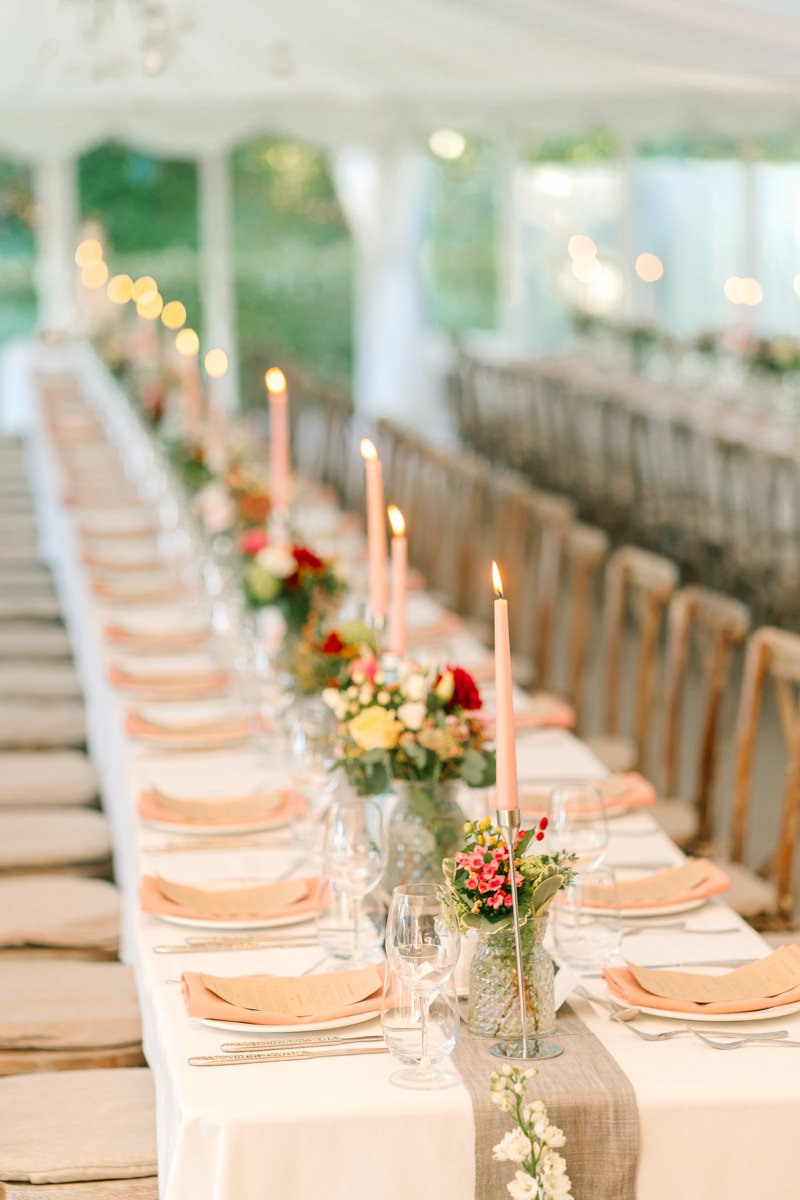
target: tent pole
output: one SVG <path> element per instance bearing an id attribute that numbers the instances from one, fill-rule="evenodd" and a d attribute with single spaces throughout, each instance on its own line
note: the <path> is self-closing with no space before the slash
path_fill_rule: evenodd
<path id="1" fill-rule="evenodd" d="M 78 183 L 77 162 L 74 157 L 49 156 L 36 162 L 33 170 L 36 211 L 36 252 L 35 281 L 37 297 L 37 324 L 40 329 L 62 332 L 74 331 L 77 323 L 75 250 L 77 242 L 78 205 Z"/>
<path id="2" fill-rule="evenodd" d="M 230 155 L 227 150 L 218 150 L 205 153 L 198 161 L 198 183 L 201 295 L 203 315 L 203 353 L 214 347 L 223 348 L 229 360 L 225 391 L 227 408 L 235 410 L 239 407 L 239 378 L 235 307 L 235 286 L 231 248 L 232 219 Z"/>
<path id="3" fill-rule="evenodd" d="M 520 200 L 519 149 L 515 139 L 504 137 L 501 144 L 501 158 L 495 204 L 495 236 L 498 286 L 498 324 L 503 340 L 509 347 L 519 350 L 527 348 L 530 342 L 528 293 L 526 283 L 522 217 Z"/>

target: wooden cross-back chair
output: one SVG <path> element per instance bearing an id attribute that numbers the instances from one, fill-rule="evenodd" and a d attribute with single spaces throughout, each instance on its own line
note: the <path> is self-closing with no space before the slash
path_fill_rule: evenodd
<path id="1" fill-rule="evenodd" d="M 613 771 L 624 771 L 636 768 L 646 771 L 648 764 L 660 635 L 664 610 L 678 584 L 678 567 L 668 559 L 634 546 L 622 546 L 611 555 L 606 568 L 602 642 L 604 658 L 604 735 L 587 740 L 604 763 Z M 629 656 L 626 652 L 627 618 L 633 618 L 635 702 L 631 737 L 622 737 L 622 682 Z"/>
<path id="2" fill-rule="evenodd" d="M 744 603 L 697 585 L 690 585 L 676 592 L 669 604 L 666 662 L 664 746 L 662 799 L 658 801 L 653 814 L 672 839 L 682 846 L 708 846 L 713 836 L 712 799 L 718 759 L 720 717 L 733 649 L 744 641 L 750 629 L 750 614 Z M 702 696 L 699 711 L 693 721 L 700 730 L 695 776 L 692 783 L 692 794 L 687 801 L 676 796 L 681 743 L 687 670 L 693 648 L 702 673 Z"/>
<path id="3" fill-rule="evenodd" d="M 566 697 L 576 714 L 576 722 L 580 729 L 581 722 L 591 621 L 599 571 L 607 557 L 610 539 L 603 530 L 580 522 L 571 522 L 566 532 L 564 540 L 565 583 L 567 600 L 567 626 Z"/>
<path id="4" fill-rule="evenodd" d="M 772 627 L 762 627 L 752 634 L 747 647 L 737 726 L 730 869 L 732 874 L 731 903 L 745 916 L 759 926 L 785 927 L 791 923 L 794 915 L 793 870 L 800 824 L 800 705 L 797 698 L 800 685 L 800 635 Z M 787 763 L 777 840 L 774 851 L 767 862 L 757 874 L 744 867 L 747 836 L 751 818 L 752 776 L 757 736 L 766 680 L 772 681 L 787 755 Z"/>

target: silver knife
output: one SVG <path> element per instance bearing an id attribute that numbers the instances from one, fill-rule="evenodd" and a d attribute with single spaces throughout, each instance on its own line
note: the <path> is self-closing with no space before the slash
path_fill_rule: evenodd
<path id="1" fill-rule="evenodd" d="M 289 1037 L 285 1039 L 272 1039 L 253 1041 L 226 1042 L 220 1046 L 220 1050 L 227 1053 L 235 1053 L 243 1051 L 261 1051 L 303 1048 L 315 1048 L 356 1043 L 383 1042 L 383 1034 L 343 1037 L 335 1035 L 302 1039 Z"/>
<path id="2" fill-rule="evenodd" d="M 193 1056 L 188 1059 L 189 1065 L 202 1067 L 210 1066 L 305 1060 L 346 1056 L 388 1053 L 388 1047 L 383 1046 L 366 1046 L 359 1048 L 340 1048 L 316 1050 L 310 1053 L 297 1050 L 259 1054 L 233 1054 L 209 1056 Z"/>
<path id="3" fill-rule="evenodd" d="M 711 960 L 690 960 L 666 963 L 652 964 L 636 964 L 641 966 L 645 966 L 649 969 L 674 969 L 688 967 L 704 967 L 723 966 L 733 968 L 751 964 L 762 960 L 761 958 L 752 958 L 721 960 L 717 959 Z M 603 971 L 596 972 L 581 972 L 580 974 L 587 978 L 603 978 Z"/>
<path id="4" fill-rule="evenodd" d="M 158 954 L 173 953 L 193 953 L 207 951 L 214 951 L 281 948 L 302 948 L 315 947 L 319 945 L 318 940 L 314 938 L 304 942 L 294 941 L 279 942 L 275 941 L 236 940 L 222 941 L 196 944 L 160 945 L 153 947 L 153 952 Z"/>

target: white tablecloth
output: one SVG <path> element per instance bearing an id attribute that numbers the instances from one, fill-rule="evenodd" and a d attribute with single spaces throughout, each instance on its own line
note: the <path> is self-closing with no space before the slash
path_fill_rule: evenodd
<path id="1" fill-rule="evenodd" d="M 290 850 L 246 850 L 148 856 L 147 847 L 165 841 L 156 831 L 141 829 L 135 814 L 137 789 L 152 778 L 154 755 L 126 738 L 122 724 L 128 704 L 107 685 L 108 655 L 102 633 L 105 614 L 88 589 L 68 514 L 58 505 L 58 471 L 39 428 L 32 449 L 39 514 L 75 644 L 89 711 L 92 752 L 104 781 L 104 802 L 113 826 L 118 878 L 125 897 L 124 959 L 134 965 L 139 983 L 147 1056 L 156 1078 L 161 1193 L 170 1200 L 473 1200 L 473 1120 L 469 1096 L 463 1087 L 429 1093 L 398 1090 L 387 1081 L 397 1065 L 387 1056 L 200 1069 L 188 1066 L 187 1057 L 218 1052 L 221 1035 L 188 1019 L 176 980 L 187 967 L 226 974 L 266 971 L 291 973 L 309 966 L 321 953 L 315 948 L 194 955 L 155 955 L 152 946 L 180 941 L 185 931 L 138 913 L 137 882 L 142 870 L 215 875 L 277 871 Z M 641 1131 L 638 1200 L 734 1200 L 797 1195 L 800 1172 L 800 1051 L 753 1047 L 722 1054 L 690 1038 L 649 1045 L 578 1001 L 578 1010 L 629 1076 L 638 1098 Z M 759 936 L 743 924 L 738 934 L 715 938 L 670 932 L 637 935 L 624 950 L 642 962 L 758 955 L 765 949 Z M 520 751 L 526 776 L 539 767 L 543 777 L 589 778 L 600 769 L 586 748 L 565 732 L 536 734 Z M 607 859 L 610 863 L 679 860 L 679 853 L 644 813 L 615 819 Z M 137 437 L 120 393 L 88 349 L 79 346 L 71 353 L 91 399 L 106 416 L 111 435 L 123 440 Z M 691 916 L 692 927 L 713 929 L 739 922 L 721 903 L 712 902 Z M 186 759 L 186 790 L 203 777 L 209 751 Z M 230 762 L 233 779 L 240 751 L 213 751 L 215 761 Z M 779 1023 L 800 1040 L 800 1015 Z M 650 830 L 646 836 L 622 836 L 638 829 Z"/>

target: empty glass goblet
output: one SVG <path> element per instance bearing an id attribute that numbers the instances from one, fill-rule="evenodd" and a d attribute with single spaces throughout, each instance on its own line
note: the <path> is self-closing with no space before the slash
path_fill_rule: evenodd
<path id="1" fill-rule="evenodd" d="M 454 976 L 450 977 L 439 989 L 426 998 L 408 986 L 403 978 L 390 969 L 385 974 L 381 1022 L 384 1040 L 391 1054 L 405 1064 L 420 1064 L 421 1032 L 424 1011 L 426 1023 L 426 1047 L 429 1061 L 435 1064 L 442 1063 L 453 1051 L 461 1022 Z"/>
<path id="2" fill-rule="evenodd" d="M 588 785 L 574 785 L 555 788 L 551 794 L 548 809 L 549 822 L 546 835 L 546 845 L 548 852 L 562 851 L 575 854 L 578 860 L 576 866 L 579 871 L 591 870 L 599 866 L 604 857 L 608 840 L 607 819 L 602 795 L 598 788 Z"/>
<path id="3" fill-rule="evenodd" d="M 431 1001 L 435 993 L 441 991 L 451 978 L 458 958 L 460 941 L 450 894 L 441 884 L 413 884 L 396 888 L 393 892 L 386 932 L 386 952 L 390 969 L 419 1000 L 419 1022 L 420 1052 L 417 1065 L 391 1075 L 391 1081 L 397 1086 L 425 1090 L 452 1086 L 459 1082 L 457 1076 L 437 1066 L 431 1056 L 431 1041 L 429 1035 Z"/>
<path id="4" fill-rule="evenodd" d="M 350 900 L 352 911 L 352 947 L 349 966 L 353 967 L 367 965 L 360 943 L 360 904 L 364 897 L 375 888 L 380 881 L 386 866 L 387 848 L 382 813 L 374 800 L 352 797 L 334 803 L 328 815 L 323 851 L 325 874 L 332 885 Z"/>

